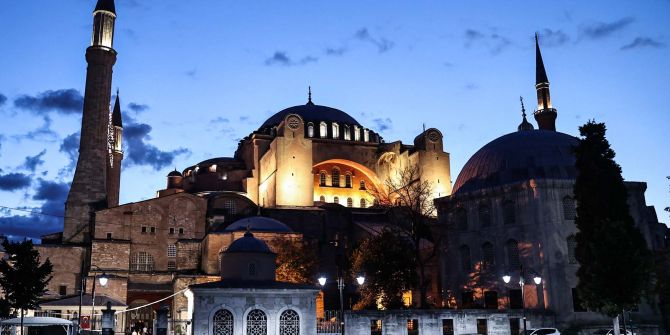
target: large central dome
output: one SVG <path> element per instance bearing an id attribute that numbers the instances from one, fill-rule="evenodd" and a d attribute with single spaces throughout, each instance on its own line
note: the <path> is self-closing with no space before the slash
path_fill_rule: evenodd
<path id="1" fill-rule="evenodd" d="M 261 125 L 260 129 L 272 128 L 278 125 L 288 114 L 298 114 L 306 123 L 311 122 L 315 124 L 319 122 L 335 122 L 343 124 L 361 126 L 355 119 L 343 111 L 334 108 L 313 104 L 311 101 L 304 105 L 300 105 L 287 108 L 275 114 L 269 118 Z"/>
<path id="2" fill-rule="evenodd" d="M 485 145 L 470 158 L 460 173 L 453 188 L 453 194 L 464 193 L 531 179 L 576 179 L 575 159 L 571 148 L 577 144 L 577 138 L 560 132 L 545 130 L 526 130 L 512 133 L 502 136 Z"/>

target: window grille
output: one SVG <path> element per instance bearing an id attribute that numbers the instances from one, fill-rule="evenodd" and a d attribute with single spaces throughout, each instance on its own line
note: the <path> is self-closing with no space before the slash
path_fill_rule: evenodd
<path id="1" fill-rule="evenodd" d="M 332 181 L 331 183 L 333 187 L 339 187 L 340 185 L 340 170 L 337 168 L 333 168 L 332 173 Z"/>
<path id="2" fill-rule="evenodd" d="M 300 321 L 299 316 L 297 312 L 289 309 L 282 312 L 280 316 L 279 335 L 300 335 Z"/>
<path id="3" fill-rule="evenodd" d="M 138 252 L 132 257 L 131 262 L 131 271 L 145 271 L 149 272 L 154 270 L 154 261 L 153 256 L 146 252 Z"/>
<path id="4" fill-rule="evenodd" d="M 230 216 L 231 215 L 235 215 L 236 213 L 236 208 L 235 201 L 232 199 L 226 199 L 224 202 L 224 208 Z"/>
<path id="5" fill-rule="evenodd" d="M 263 311 L 256 309 L 253 310 L 247 315 L 247 335 L 267 335 L 267 316 Z"/>
<path id="6" fill-rule="evenodd" d="M 216 312 L 213 317 L 213 335 L 233 335 L 234 325 L 232 312 L 223 309 Z"/>
<path id="7" fill-rule="evenodd" d="M 176 257 L 177 252 L 176 245 L 168 245 L 167 250 L 167 257 Z"/>
<path id="8" fill-rule="evenodd" d="M 576 216 L 576 205 L 574 200 L 569 196 L 565 196 L 567 197 L 564 197 L 562 202 L 564 217 L 565 220 L 574 220 Z"/>
<path id="9" fill-rule="evenodd" d="M 168 261 L 167 263 L 167 267 L 168 271 L 175 271 L 176 269 L 176 262 L 174 261 Z"/>
<path id="10" fill-rule="evenodd" d="M 576 249 L 577 243 L 576 239 L 574 235 L 570 235 L 567 239 L 567 244 L 568 258 L 569 264 L 576 264 L 578 263 L 576 257 L 575 251 Z"/>

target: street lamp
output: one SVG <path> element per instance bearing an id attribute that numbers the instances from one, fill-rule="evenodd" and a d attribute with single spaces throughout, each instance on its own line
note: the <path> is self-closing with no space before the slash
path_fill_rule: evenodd
<path id="1" fill-rule="evenodd" d="M 527 324 L 525 306 L 525 296 L 524 291 L 525 279 L 525 274 L 523 266 L 521 264 L 519 272 L 519 283 L 521 291 L 522 307 L 523 330 L 523 334 L 525 335 L 527 330 Z M 542 283 L 542 279 L 539 274 L 535 273 L 533 277 L 533 281 L 536 285 L 540 285 Z M 506 285 L 511 281 L 511 275 L 506 273 L 501 277 Z"/>
<path id="2" fill-rule="evenodd" d="M 99 276 L 96 274 L 93 275 L 92 300 L 91 315 L 89 321 L 91 330 L 93 330 L 94 323 L 94 319 L 95 311 L 94 313 L 95 303 L 95 298 L 96 278 L 102 287 L 106 286 L 109 279 L 106 273 L 101 269 L 97 266 L 91 264 L 91 269 L 96 269 L 99 271 L 103 271 L 102 275 Z M 81 282 L 80 295 L 80 299 L 78 316 L 79 318 L 77 331 L 79 335 L 81 332 L 81 325 L 83 297 L 85 282 L 86 278 L 82 275 Z"/>
<path id="3" fill-rule="evenodd" d="M 343 290 L 345 285 L 343 276 L 340 274 L 337 279 L 340 301 L 340 321 L 341 335 L 344 335 L 345 331 L 344 326 L 344 311 Z M 356 280 L 359 285 L 363 285 L 365 281 L 365 277 L 362 275 L 357 275 Z M 322 276 L 318 278 L 319 284 L 323 287 L 327 281 L 326 277 Z"/>

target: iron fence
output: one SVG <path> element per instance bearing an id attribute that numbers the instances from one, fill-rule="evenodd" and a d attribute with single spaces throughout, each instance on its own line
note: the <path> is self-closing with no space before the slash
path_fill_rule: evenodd
<path id="1" fill-rule="evenodd" d="M 341 334 L 341 320 L 339 311 L 335 310 L 328 310 L 324 311 L 323 318 L 317 318 L 317 334 Z"/>

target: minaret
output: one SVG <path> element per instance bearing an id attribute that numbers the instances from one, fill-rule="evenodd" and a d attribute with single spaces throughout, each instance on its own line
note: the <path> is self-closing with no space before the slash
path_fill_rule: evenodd
<path id="1" fill-rule="evenodd" d="M 538 104 L 534 116 L 540 130 L 546 130 L 555 131 L 555 121 L 557 117 L 556 109 L 552 108 L 549 86 L 549 82 L 547 76 L 540 51 L 538 39 L 538 34 L 535 35 L 536 55 L 536 87 Z"/>
<path id="2" fill-rule="evenodd" d="M 65 215 L 63 237 L 63 241 L 67 243 L 86 243 L 90 241 L 95 211 L 108 207 L 107 179 L 106 175 L 109 156 L 108 141 L 110 100 L 112 76 L 112 70 L 117 54 L 113 47 L 114 25 L 116 17 L 114 0 L 99 0 L 93 12 L 93 33 L 90 46 L 86 51 L 86 59 L 88 63 L 80 139 L 79 156 L 74 176 L 65 206 Z"/>
<path id="3" fill-rule="evenodd" d="M 123 157 L 122 144 L 122 135 L 123 131 L 122 118 L 120 108 L 119 92 L 117 88 L 116 98 L 109 125 L 109 139 L 107 175 L 107 197 L 108 207 L 113 207 L 118 206 L 119 202 L 121 167 Z"/>

